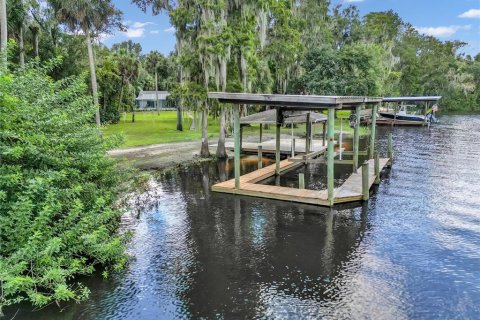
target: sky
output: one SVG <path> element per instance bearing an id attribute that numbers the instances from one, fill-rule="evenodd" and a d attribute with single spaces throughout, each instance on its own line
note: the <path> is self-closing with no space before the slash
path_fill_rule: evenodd
<path id="1" fill-rule="evenodd" d="M 346 5 L 353 4 L 359 8 L 362 16 L 370 12 L 393 10 L 398 13 L 403 20 L 412 24 L 421 33 L 435 36 L 441 40 L 459 40 L 469 43 L 462 51 L 473 56 L 480 52 L 480 0 L 333 0 L 331 4 L 342 4 Z M 117 6 L 124 14 L 124 24 L 128 27 L 126 32 L 119 31 L 112 35 L 107 35 L 102 41 L 105 45 L 110 46 L 115 43 L 130 39 L 141 44 L 144 54 L 155 49 L 166 55 L 173 51 L 175 46 L 175 30 L 170 24 L 168 15 L 164 13 L 154 17 L 150 12 L 144 13 L 128 0 L 113 0 Z"/>

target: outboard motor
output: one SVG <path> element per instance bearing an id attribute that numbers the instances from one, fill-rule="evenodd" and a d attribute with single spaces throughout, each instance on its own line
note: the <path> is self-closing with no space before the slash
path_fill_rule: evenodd
<path id="1" fill-rule="evenodd" d="M 349 120 L 350 126 L 351 128 L 355 128 L 356 124 L 356 113 L 352 111 L 352 113 L 350 115 Z"/>

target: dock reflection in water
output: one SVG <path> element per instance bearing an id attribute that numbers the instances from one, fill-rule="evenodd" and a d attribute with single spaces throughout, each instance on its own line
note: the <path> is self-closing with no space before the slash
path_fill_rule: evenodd
<path id="1" fill-rule="evenodd" d="M 451 318 L 476 319 L 480 311 L 480 178 L 480 116 L 453 116 L 441 118 L 443 123 L 429 131 L 425 128 L 396 128 L 394 132 L 396 144 L 395 164 L 367 204 L 329 209 L 264 199 L 228 195 L 211 192 L 209 186 L 233 176 L 231 163 L 205 163 L 165 174 L 158 180 L 157 195 L 138 218 L 126 219 L 125 224 L 135 232 L 129 250 L 133 259 L 127 270 L 111 279 L 87 278 L 87 284 L 92 291 L 91 299 L 84 303 L 70 305 L 61 313 L 53 306 L 32 314 L 24 305 L 14 319 L 142 319 L 187 318 L 291 318 L 362 319 Z M 253 155 L 242 162 L 243 173 L 256 169 L 257 159 Z M 379 148 L 386 153 L 385 137 L 390 128 L 379 128 Z M 335 177 L 341 180 L 344 168 L 339 167 Z M 15 314 L 18 308 L 8 308 L 6 316 Z M 316 169 L 306 168 L 314 174 Z"/>

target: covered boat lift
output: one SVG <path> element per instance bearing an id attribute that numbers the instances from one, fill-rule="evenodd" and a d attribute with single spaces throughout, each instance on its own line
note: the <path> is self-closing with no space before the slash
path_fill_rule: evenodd
<path id="1" fill-rule="evenodd" d="M 383 98 L 383 104 L 387 106 L 387 110 L 389 110 L 389 104 L 393 103 L 395 104 L 393 108 L 394 115 L 394 119 L 380 117 L 376 120 L 378 125 L 389 125 L 393 126 L 397 125 L 414 126 L 425 126 L 430 125 L 426 117 L 431 103 L 436 103 L 442 99 L 442 96 L 407 96 L 405 97 L 389 97 Z M 406 104 L 405 103 L 425 103 L 424 111 L 425 121 L 415 121 L 397 120 L 397 115 L 399 107 Z"/>
<path id="2" fill-rule="evenodd" d="M 291 127 L 291 141 L 286 141 L 281 138 L 280 152 L 283 154 L 292 154 L 292 156 L 299 153 L 308 153 L 311 151 L 321 151 L 326 145 L 326 128 L 327 116 L 321 113 L 305 111 L 285 111 L 283 123 Z M 240 146 L 242 152 L 257 152 L 258 145 L 262 147 L 263 153 L 275 153 L 275 140 L 263 141 L 263 125 L 275 125 L 277 121 L 276 109 L 270 109 L 265 111 L 253 114 L 240 118 Z M 243 143 L 243 127 L 253 124 L 259 124 L 259 143 Z M 296 124 L 306 124 L 306 132 L 305 139 L 301 141 L 294 139 L 293 129 Z M 313 137 L 314 125 L 318 123 L 323 123 L 323 142 L 314 142 Z M 233 150 L 234 148 L 233 143 L 227 143 L 226 148 Z"/>
<path id="3" fill-rule="evenodd" d="M 208 94 L 209 98 L 216 99 L 222 103 L 234 104 L 234 179 L 218 183 L 212 187 L 212 191 L 274 199 L 326 206 L 333 206 L 340 203 L 369 200 L 369 191 L 372 185 L 380 182 L 380 171 L 392 161 L 392 142 L 391 135 L 389 135 L 389 157 L 380 159 L 375 147 L 377 110 L 384 98 L 372 97 L 351 97 L 304 95 L 281 95 L 213 92 Z M 327 123 L 327 143 L 326 154 L 327 176 L 327 190 L 305 190 L 303 173 L 299 175 L 299 189 L 276 186 L 263 185 L 258 183 L 272 176 L 280 176 L 282 172 L 290 170 L 310 161 L 322 162 L 321 159 L 313 159 L 324 153 L 313 152 L 300 156 L 293 156 L 281 162 L 280 145 L 280 133 L 281 127 L 293 112 L 302 111 L 321 111 L 328 110 Z M 240 140 L 240 105 L 259 105 L 275 107 L 276 144 L 275 153 L 275 164 L 263 168 L 260 160 L 257 170 L 240 177 L 240 155 L 241 151 Z M 334 126 L 336 110 L 356 110 L 356 122 L 354 130 L 354 138 L 352 175 L 338 188 L 334 188 L 334 169 L 335 159 Z M 359 167 L 359 142 L 360 110 L 364 107 L 371 107 L 372 111 L 370 149 L 368 153 L 369 159 Z M 258 156 L 261 158 L 261 148 Z"/>

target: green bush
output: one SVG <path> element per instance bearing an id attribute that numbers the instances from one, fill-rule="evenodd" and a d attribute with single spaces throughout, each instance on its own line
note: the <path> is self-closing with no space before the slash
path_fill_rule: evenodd
<path id="1" fill-rule="evenodd" d="M 105 272 L 122 268 L 126 261 L 123 238 L 117 234 L 121 212 L 115 206 L 119 186 L 124 177 L 113 160 L 106 156 L 106 151 L 120 141 L 98 139 L 98 130 L 92 123 L 94 112 L 92 100 L 86 93 L 86 87 L 82 78 L 70 78 L 56 82 L 45 75 L 53 69 L 54 62 L 46 66 L 33 68 L 29 67 L 14 74 L 0 74 L 0 308 L 25 300 L 36 306 L 42 306 L 54 301 L 81 300 L 87 298 L 89 290 L 76 280 L 78 275 L 91 274 L 97 266 L 104 267 Z"/>

